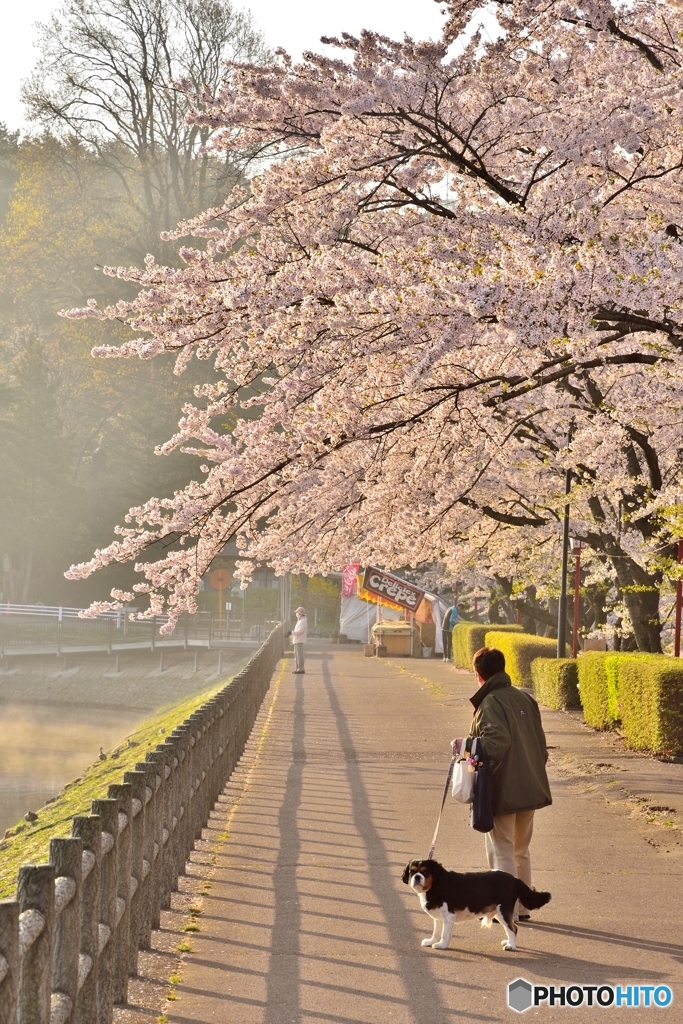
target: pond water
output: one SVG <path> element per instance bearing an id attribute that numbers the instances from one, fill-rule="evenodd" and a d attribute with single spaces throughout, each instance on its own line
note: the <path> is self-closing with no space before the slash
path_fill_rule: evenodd
<path id="1" fill-rule="evenodd" d="M 0 839 L 6 829 L 16 824 L 28 811 L 35 811 L 96 760 L 101 746 L 106 751 L 117 745 L 155 710 L 204 691 L 218 682 L 218 652 L 201 651 L 195 671 L 194 651 L 167 651 L 161 664 L 158 653 L 140 652 L 120 656 L 118 672 L 115 659 L 105 654 L 69 656 L 66 667 L 62 658 L 32 656 L 10 659 L 10 668 L 0 670 Z M 247 660 L 251 652 L 225 650 L 221 657 L 222 675 L 229 678 Z"/>
<path id="2" fill-rule="evenodd" d="M 107 709 L 105 717 L 98 708 L 58 707 L 52 705 L 3 703 L 0 710 L 0 836 L 30 810 L 36 810 L 97 759 L 101 746 L 106 750 L 114 746 L 146 717 L 145 713 Z"/>

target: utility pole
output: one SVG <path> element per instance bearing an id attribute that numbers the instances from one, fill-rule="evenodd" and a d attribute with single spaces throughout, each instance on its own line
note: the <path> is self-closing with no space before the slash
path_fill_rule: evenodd
<path id="1" fill-rule="evenodd" d="M 575 559 L 574 603 L 573 612 L 573 627 L 572 650 L 572 658 L 578 657 L 579 641 L 580 603 L 581 561 L 582 544 L 580 540 L 572 539 L 572 548 Z"/>
<path id="2" fill-rule="evenodd" d="M 683 589 L 683 582 L 678 578 L 676 585 L 675 627 L 674 642 L 674 656 L 680 658 L 681 620 Z M 683 540 L 679 539 L 677 549 L 677 560 L 679 564 L 683 561 Z"/>
<path id="3" fill-rule="evenodd" d="M 566 500 L 564 508 L 562 540 L 562 554 L 561 587 L 558 611 L 557 658 L 564 658 L 566 653 L 567 591 L 567 580 L 569 545 L 569 514 L 570 510 L 569 497 L 571 490 L 571 483 L 572 473 L 571 469 L 567 469 L 565 479 L 565 494 Z"/>

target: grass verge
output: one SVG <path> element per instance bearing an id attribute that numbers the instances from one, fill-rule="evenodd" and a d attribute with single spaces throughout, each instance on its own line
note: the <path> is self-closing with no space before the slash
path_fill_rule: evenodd
<path id="1" fill-rule="evenodd" d="M 60 794 L 38 811 L 38 819 L 34 822 L 21 822 L 7 830 L 5 839 L 0 842 L 0 899 L 11 898 L 15 892 L 17 871 L 22 864 L 46 862 L 50 838 L 71 835 L 71 818 L 75 815 L 89 813 L 92 800 L 107 796 L 108 785 L 122 782 L 124 772 L 131 770 L 171 732 L 208 699 L 227 685 L 231 677 L 226 677 L 202 692 L 161 709 L 145 721 L 119 745 L 107 753 L 106 760 L 98 761 L 85 770 L 82 776 L 67 784 Z"/>

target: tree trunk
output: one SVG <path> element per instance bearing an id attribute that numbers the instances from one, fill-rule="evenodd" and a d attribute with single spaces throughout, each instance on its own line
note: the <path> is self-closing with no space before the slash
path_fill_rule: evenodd
<path id="1" fill-rule="evenodd" d="M 625 605 L 632 623 L 635 640 L 639 651 L 653 653 L 662 653 L 661 642 L 661 624 L 659 610 L 661 575 L 648 573 L 637 563 L 623 554 L 620 558 L 614 558 L 613 563 Z"/>
<path id="2" fill-rule="evenodd" d="M 505 618 L 501 614 L 500 597 L 492 590 L 489 601 L 488 614 L 489 623 L 494 624 L 501 624 L 505 622 Z"/>
<path id="3" fill-rule="evenodd" d="M 625 591 L 624 596 L 624 602 L 629 613 L 638 650 L 643 652 L 662 653 L 661 642 L 661 625 L 659 617 L 659 589 L 643 591 Z"/>
<path id="4" fill-rule="evenodd" d="M 496 582 L 491 592 L 489 607 L 489 622 L 496 623 L 513 624 L 516 620 L 516 604 L 511 601 L 513 580 L 496 574 L 494 578 Z"/>
<path id="5" fill-rule="evenodd" d="M 32 571 L 33 548 L 29 547 L 28 549 L 22 549 L 20 553 L 21 592 L 21 599 L 19 603 L 28 604 Z"/>
<path id="6" fill-rule="evenodd" d="M 594 586 L 583 589 L 582 612 L 582 622 L 585 628 L 589 631 L 593 629 L 599 629 L 606 625 L 607 621 L 606 592 L 603 586 Z"/>

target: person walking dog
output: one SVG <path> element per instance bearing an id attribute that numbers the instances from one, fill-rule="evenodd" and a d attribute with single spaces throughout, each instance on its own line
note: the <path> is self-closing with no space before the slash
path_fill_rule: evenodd
<path id="1" fill-rule="evenodd" d="M 291 633 L 291 640 L 294 647 L 295 659 L 295 674 L 304 674 L 304 645 L 307 639 L 307 618 L 305 608 L 300 606 L 295 611 L 297 618 L 297 622 Z"/>
<path id="2" fill-rule="evenodd" d="M 493 829 L 485 835 L 486 856 L 490 868 L 509 872 L 531 887 L 531 863 L 529 847 L 532 836 L 535 811 L 551 804 L 552 800 L 546 768 L 548 753 L 538 705 L 533 696 L 512 684 L 505 670 L 505 657 L 500 650 L 484 647 L 474 654 L 473 667 L 480 689 L 469 699 L 474 708 L 474 716 L 468 739 L 453 741 L 454 751 L 459 754 L 464 742 L 468 750 L 473 737 L 480 737 L 487 760 L 493 761 Z M 529 910 L 519 906 L 519 920 L 529 920 Z"/>

